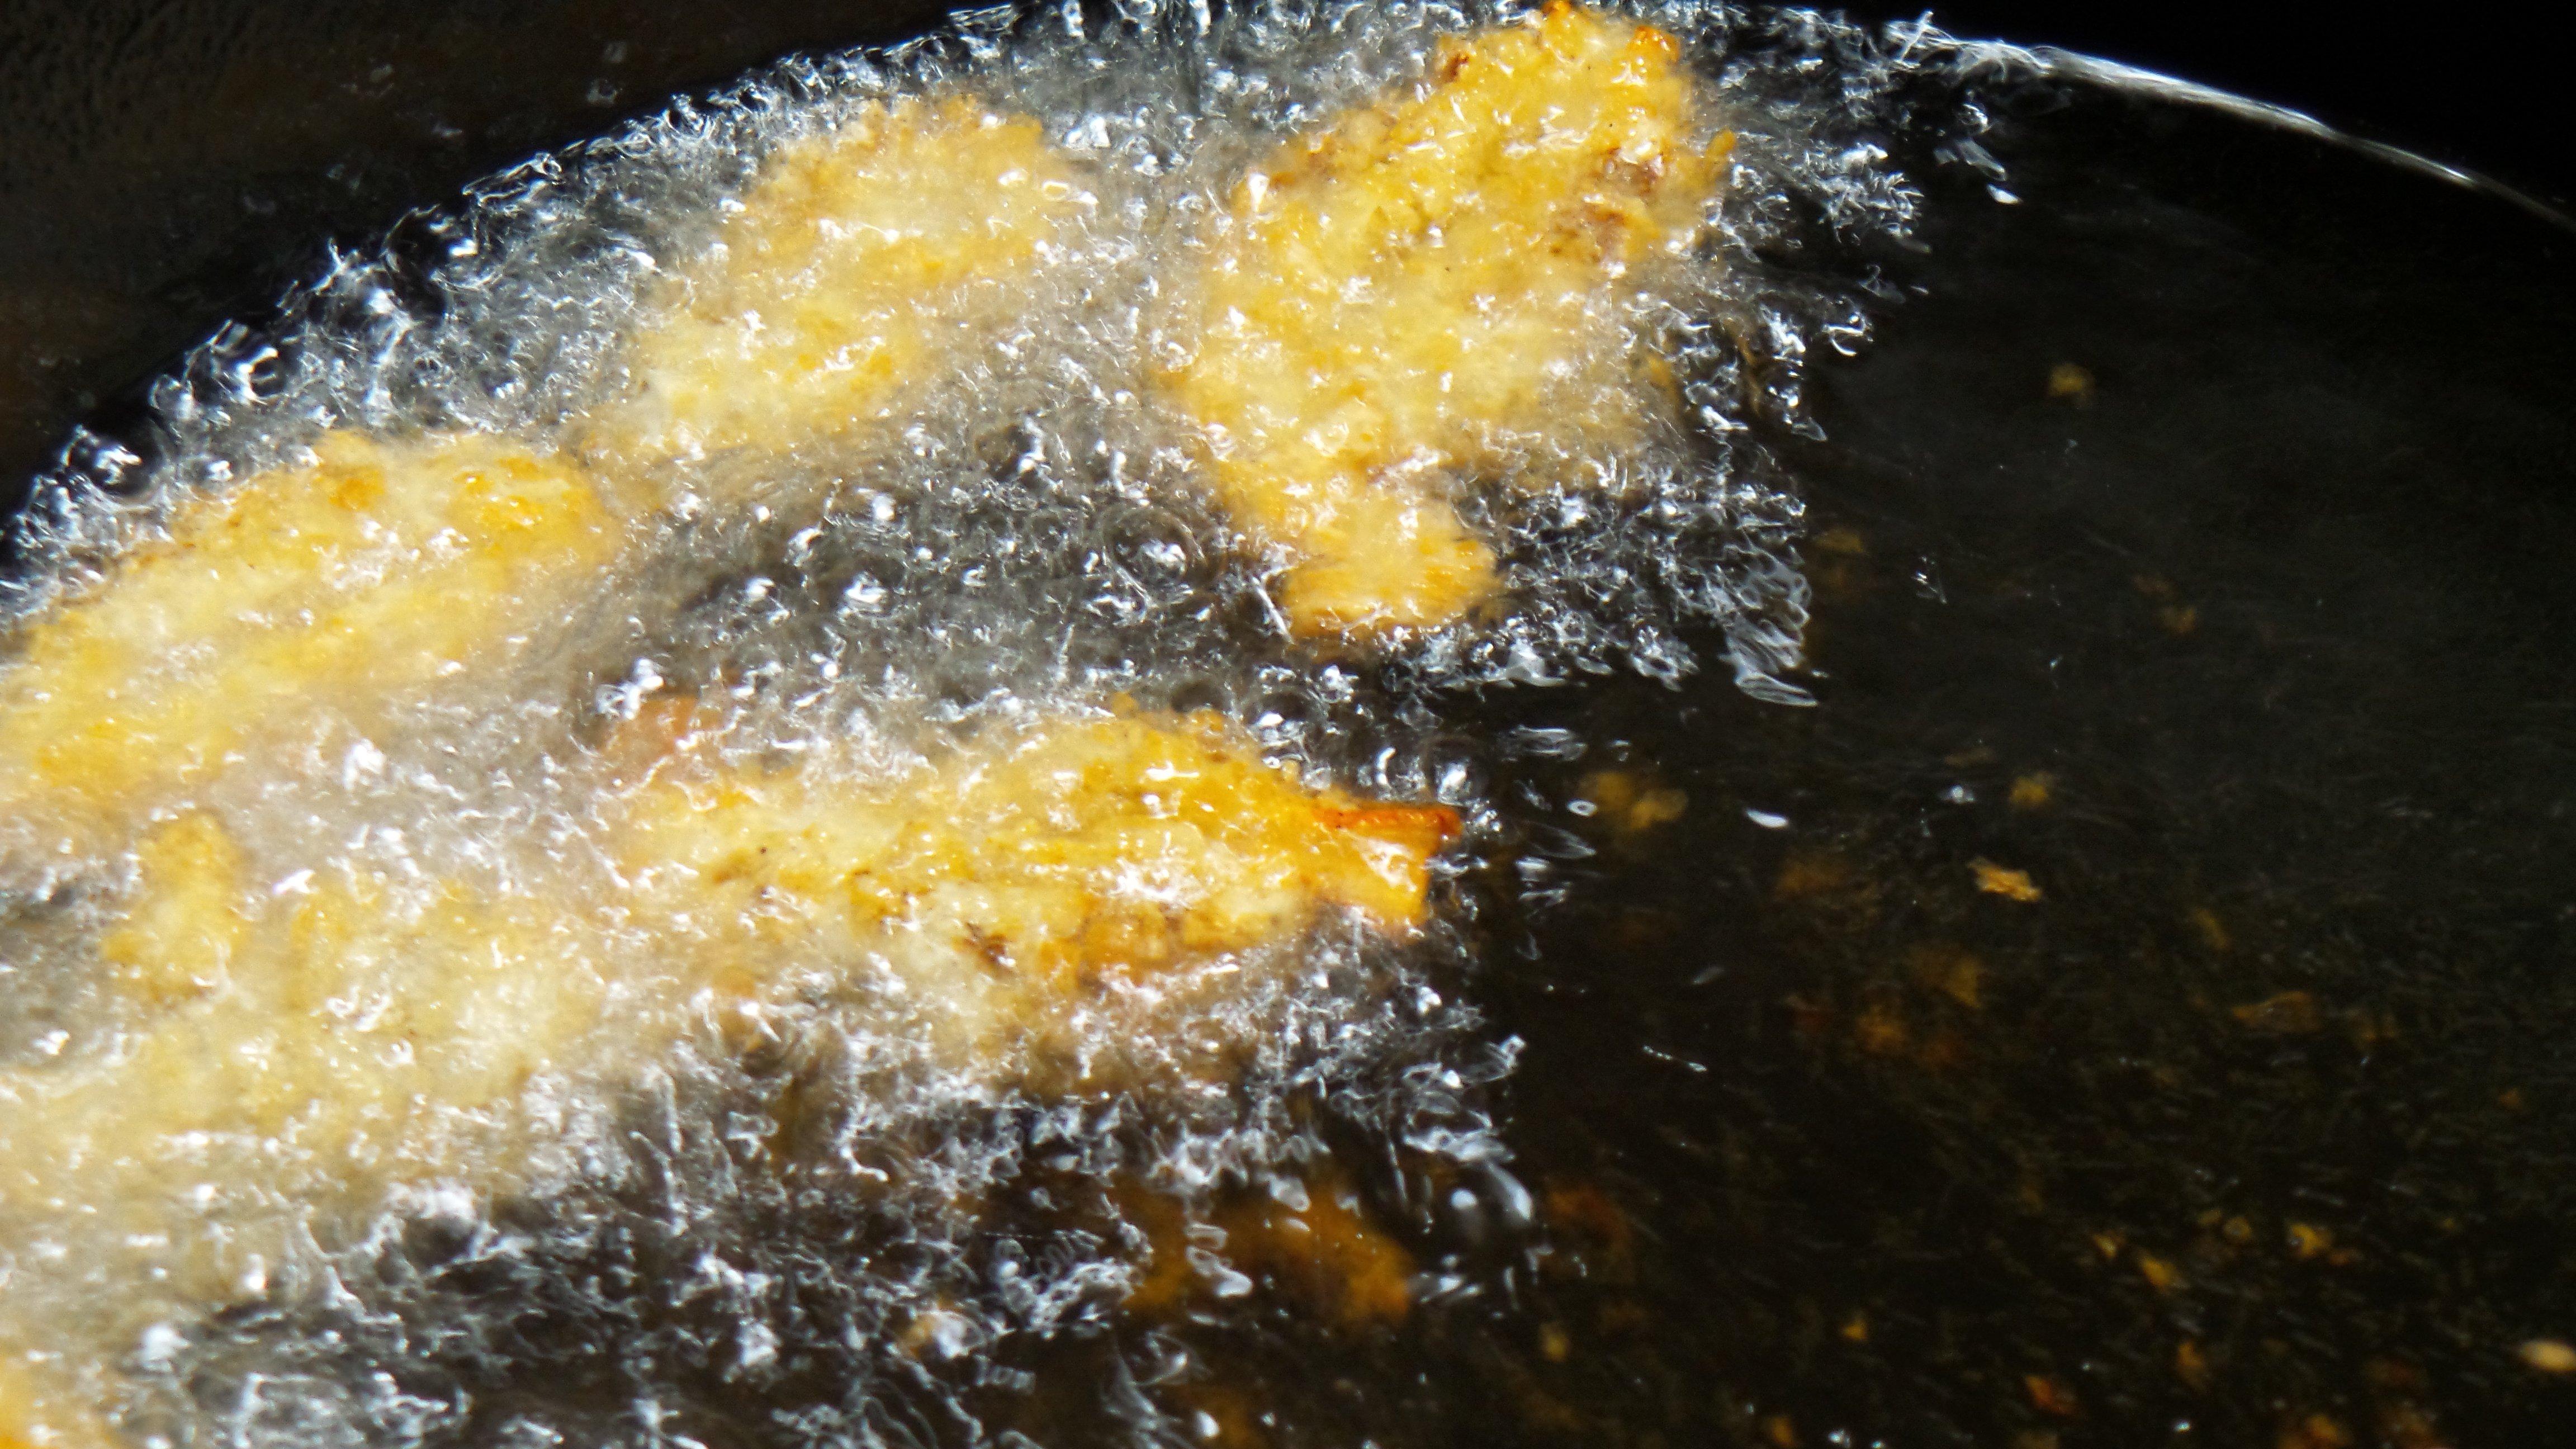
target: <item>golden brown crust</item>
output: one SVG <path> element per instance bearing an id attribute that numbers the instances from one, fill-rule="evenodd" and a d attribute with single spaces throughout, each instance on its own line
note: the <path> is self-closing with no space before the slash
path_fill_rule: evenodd
<path id="1" fill-rule="evenodd" d="M 1226 957 L 1256 963 L 1328 915 L 1347 912 L 1388 938 L 1410 936 L 1426 919 L 1431 860 L 1458 832 L 1455 812 L 1311 787 L 1213 716 L 1068 715 L 997 733 L 894 776 L 826 758 L 784 771 L 715 760 L 694 709 L 647 709 L 600 765 L 633 782 L 606 838 L 621 867 L 586 886 L 508 891 L 345 868 L 275 887 L 211 815 L 186 813 L 154 829 L 136 854 L 141 887 L 102 947 L 132 1025 L 117 1053 L 0 1070 L 0 1240 L 61 1239 L 91 1282 L 95 1322 L 68 1334 L 33 1279 L 0 1296 L 0 1353 L 30 1343 L 69 1350 L 66 1372 L 104 1362 L 146 1322 L 218 1307 L 295 1233 L 349 1231 L 403 1184 L 439 1182 L 497 1194 L 518 1190 L 547 1119 L 521 1102 L 540 1078 L 598 1099 L 711 1022 L 756 1016 L 833 983 L 887 970 L 933 1030 L 923 1042 L 939 1071 L 1039 1086 L 1046 1047 L 1104 992 Z M 0 1435 L 88 1422 L 81 1389 L 0 1378 Z"/>
<path id="2" fill-rule="evenodd" d="M 1205 430 L 1207 474 L 1240 525 L 1287 555 L 1286 610 L 1299 633 L 1328 634 L 1439 626 L 1459 618 L 1496 588 L 1491 550 L 1462 524 L 1449 500 L 1454 488 L 1547 455 L 1572 456 L 1624 445 L 1670 405 L 1652 359 L 1642 358 L 1627 307 L 1658 248 L 1692 233 L 1717 185 L 1725 138 L 1702 140 L 1704 104 L 1667 34 L 1560 3 L 1534 20 L 1447 42 L 1428 79 L 1285 144 L 1241 182 L 1209 239 L 1194 355 L 1165 379 L 1169 396 Z"/>
<path id="3" fill-rule="evenodd" d="M 90 846 L 118 844 L 117 826 L 216 774 L 241 753 L 285 737 L 326 709 L 368 725 L 376 712 L 460 668 L 485 664 L 506 639 L 559 616 L 568 600 L 592 585 L 621 544 L 623 521 L 591 479 L 566 460 L 481 434 L 393 441 L 335 432 L 316 441 L 312 463 L 258 474 L 226 494 L 180 503 L 166 537 L 132 551 L 96 586 L 29 623 L 0 679 L 0 805 Z"/>
<path id="4" fill-rule="evenodd" d="M 603 408 L 587 425 L 585 448 L 632 466 L 741 448 L 779 450 L 883 421 L 911 400 L 907 390 L 944 369 L 973 329 L 1010 318 L 1025 293 L 1015 285 L 1091 201 L 1069 161 L 1048 145 L 1035 120 L 1002 115 L 965 96 L 872 103 L 830 132 L 789 142 L 767 160 L 705 251 L 679 267 L 651 304 L 654 314 L 628 343 L 632 393 Z"/>
<path id="5" fill-rule="evenodd" d="M 812 765 L 769 777 L 739 770 L 674 770 L 639 799 L 626 846 L 631 870 L 652 880 L 669 910 L 716 923 L 709 950 L 774 959 L 783 943 L 886 963 L 911 990 L 941 1003 L 946 1050 L 961 1061 L 1003 1056 L 1007 1044 L 1045 1037 L 1102 986 L 1134 982 L 1184 964 L 1292 939 L 1324 914 L 1348 909 L 1391 938 L 1411 936 L 1426 916 L 1429 863 L 1460 828 L 1447 807 L 1372 802 L 1303 785 L 1293 771 L 1267 762 L 1240 731 L 1209 714 L 1075 718 L 988 740 L 898 779 L 853 789 Z"/>

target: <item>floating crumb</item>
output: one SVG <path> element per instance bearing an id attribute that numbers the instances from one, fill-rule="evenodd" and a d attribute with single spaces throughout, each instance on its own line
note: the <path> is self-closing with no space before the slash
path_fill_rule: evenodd
<path id="1" fill-rule="evenodd" d="M 2331 1231 L 2321 1226 L 2300 1222 L 2292 1222 L 2287 1229 L 2287 1240 L 2294 1256 L 2302 1260 L 2312 1260 L 2329 1255 L 2333 1251 L 2334 1239 Z"/>
<path id="2" fill-rule="evenodd" d="M 2025 1162 L 2015 1189 L 2014 1200 L 2027 1213 L 2036 1214 L 2045 1210 L 2048 1204 L 2045 1184 L 2035 1168 Z"/>
<path id="3" fill-rule="evenodd" d="M 1801 995 L 1792 994 L 1784 1002 L 1790 1013 L 1792 1025 L 1802 1037 L 1812 1041 L 1823 1037 L 1832 1029 L 1835 1021 L 1835 1014 L 1830 1004 L 1815 1001 Z"/>
<path id="4" fill-rule="evenodd" d="M 1513 1390 L 1520 1413 L 1531 1425 L 1552 1438 L 1568 1438 L 1582 1434 L 1587 1423 L 1581 1412 L 1525 1379 L 1515 1384 Z"/>
<path id="5" fill-rule="evenodd" d="M 1865 1344 L 1870 1338 L 1870 1326 L 1866 1312 L 1856 1311 L 1840 1326 L 1839 1333 L 1844 1340 L 1856 1344 Z"/>
<path id="6" fill-rule="evenodd" d="M 2399 1449 L 2446 1449 L 2446 1441 L 2429 1413 L 2419 1405 L 2398 1400 L 2383 1406 L 2380 1417 L 2383 1437 Z"/>
<path id="7" fill-rule="evenodd" d="M 1587 1256 L 1598 1260 L 1596 1266 L 1618 1270 L 1626 1267 L 1633 1242 L 1633 1230 L 1627 1215 L 1603 1189 L 1589 1182 L 1553 1183 L 1542 1196 L 1541 1207 L 1544 1220 L 1555 1233 L 1587 1250 Z"/>
<path id="8" fill-rule="evenodd" d="M 1680 819 L 1687 810 L 1687 796 L 1685 792 L 1671 788 L 1659 788 L 1645 792 L 1628 815 L 1632 829 L 1641 830 Z"/>
<path id="9" fill-rule="evenodd" d="M 2158 574 L 2142 573 L 2132 576 L 2132 585 L 2142 597 L 2158 605 L 2155 616 L 2159 627 L 2178 637 L 2188 636 L 2195 631 L 2199 622 L 2199 614 L 2196 606 L 2181 602 L 2178 589 L 2170 579 Z"/>
<path id="10" fill-rule="evenodd" d="M 1679 819 L 1688 811 L 1688 795 L 1682 790 L 1653 784 L 1650 778 L 1625 770 L 1600 770 L 1585 776 L 1579 787 L 1579 799 L 1592 805 L 1592 813 L 1620 834 L 1634 836 Z"/>
<path id="11" fill-rule="evenodd" d="M 1969 1052 L 1965 1041 L 1957 1032 L 1944 1028 L 1936 1030 L 1925 1040 L 1915 1056 L 1917 1064 L 1930 1071 L 1943 1071 L 1960 1065 L 1968 1059 Z"/>
<path id="12" fill-rule="evenodd" d="M 2368 1052 L 2387 1042 L 2395 1040 L 2398 1034 L 2394 1018 L 2386 1012 L 2376 1012 L 2365 1009 L 2356 1009 L 2346 1014 L 2349 1037 L 2357 1049 Z"/>
<path id="13" fill-rule="evenodd" d="M 2016 902 L 2029 903 L 2042 899 L 2043 893 L 2026 871 L 2003 866 L 1990 860 L 1979 858 L 1969 863 L 1979 890 L 1985 893 L 1997 895 Z"/>
<path id="14" fill-rule="evenodd" d="M 2181 1279 L 2177 1270 L 2167 1261 L 2149 1254 L 2141 1253 L 2136 1256 L 2136 1264 L 2142 1277 L 2158 1292 L 2168 1292 L 2180 1285 Z"/>
<path id="15" fill-rule="evenodd" d="M 1764 1422 L 1764 1434 L 1767 1441 L 1778 1449 L 1795 1449 L 1799 1442 L 1793 1420 L 1787 1414 L 1774 1414 Z"/>
<path id="16" fill-rule="evenodd" d="M 2364 1366 L 2364 1377 L 2376 1389 L 2394 1392 L 2416 1392 L 2426 1387 L 2426 1376 L 2421 1368 L 2403 1360 L 2380 1356 L 2368 1360 Z"/>
<path id="17" fill-rule="evenodd" d="M 1623 950 L 1649 952 L 1668 948 L 1682 931 L 1685 923 L 1673 912 L 1644 908 L 1622 911 L 1608 926 L 1608 938 Z"/>
<path id="18" fill-rule="evenodd" d="M 2224 952 L 2231 948 L 2232 938 L 2220 918 L 2206 907 L 2192 909 L 2187 918 L 2206 946 L 2213 951 Z"/>
<path id="19" fill-rule="evenodd" d="M 1241 1389 L 1228 1385 L 1200 1383 L 1173 1386 L 1164 1391 L 1189 1411 L 1192 1426 L 1200 1442 L 1221 1449 L 1255 1449 L 1267 1442 L 1256 1426 L 1263 1416 L 1252 1398 Z"/>
<path id="20" fill-rule="evenodd" d="M 2015 778 L 2009 790 L 2008 804 L 2015 809 L 2032 810 L 2045 808 L 2052 803 L 2055 783 L 2055 776 L 2048 772 L 2036 772 Z"/>
<path id="21" fill-rule="evenodd" d="M 1222 1232 L 1222 1256 L 1239 1271 L 1261 1277 L 1296 1300 L 1329 1311 L 1345 1330 L 1402 1322 L 1410 1312 L 1413 1260 L 1405 1248 L 1370 1222 L 1355 1192 L 1328 1168 L 1304 1186 L 1305 1205 L 1293 1206 L 1264 1193 L 1243 1195 L 1212 1210 L 1207 1221 Z M 1134 1187 L 1121 1195 L 1122 1206 L 1135 1217 L 1149 1240 L 1153 1258 L 1124 1301 L 1131 1311 L 1150 1314 L 1168 1311 L 1210 1289 L 1189 1250 L 1191 1225 L 1180 1204 L 1149 1190 Z"/>
<path id="22" fill-rule="evenodd" d="M 2289 990 L 2261 1000 L 2232 1008 L 2231 1013 L 2240 1024 L 2254 1031 L 2282 1035 L 2314 1033 L 2322 1025 L 2322 1016 L 2313 994 L 2303 990 Z"/>
<path id="23" fill-rule="evenodd" d="M 2024 1386 L 2033 1405 L 2042 1412 L 2062 1418 L 2073 1418 L 2078 1411 L 2078 1402 L 2071 1387 L 2053 1376 L 2041 1374 L 2029 1374 L 2024 1377 Z"/>
<path id="24" fill-rule="evenodd" d="M 1854 1021 L 1854 1039 L 1859 1048 L 1870 1055 L 1892 1056 L 1904 1053 L 1910 1043 L 1910 1033 L 1904 1020 L 1894 1009 L 1881 1005 L 1873 1005 L 1863 1009 Z"/>
<path id="25" fill-rule="evenodd" d="M 1603 1303 L 1595 1317 L 1596 1326 L 1604 1336 L 1631 1334 L 1644 1330 L 1652 1322 L 1652 1315 L 1644 1305 L 1632 1298 L 1617 1298 Z"/>
<path id="26" fill-rule="evenodd" d="M 2188 1387 L 2198 1390 L 2207 1384 L 2209 1373 L 2209 1363 L 2205 1352 L 2195 1340 L 2185 1339 L 2178 1344 L 2174 1358 L 2174 1366 L 2177 1377 Z"/>
<path id="27" fill-rule="evenodd" d="M 1538 1346 L 1542 1356 L 1550 1363 L 1564 1363 L 1571 1354 L 1571 1336 L 1563 1325 L 1551 1322 L 1542 1326 L 1539 1331 Z"/>
<path id="28" fill-rule="evenodd" d="M 1909 963 L 1917 979 L 1962 1007 L 1974 1011 L 1982 1008 L 1982 985 L 1985 969 L 1978 957 L 1962 948 L 1944 945 L 1919 947 L 1909 954 Z"/>
<path id="29" fill-rule="evenodd" d="M 2281 1435 L 2281 1449 L 2348 1449 L 2355 1441 L 2351 1430 L 2330 1415 L 2313 1412 Z"/>
<path id="30" fill-rule="evenodd" d="M 918 1358 L 926 1350 L 946 1357 L 942 1345 L 953 1341 L 971 1325 L 944 1297 L 933 1301 L 932 1305 L 913 1316 L 895 1338 L 896 1345 L 907 1357 Z"/>
<path id="31" fill-rule="evenodd" d="M 2527 1341 L 2517 1348 L 2517 1356 L 2528 1366 L 2538 1371 L 2554 1375 L 2576 1374 L 2576 1346 L 2562 1340 L 2541 1338 Z"/>
<path id="32" fill-rule="evenodd" d="M 1816 895 L 1842 884 L 1849 876 L 1848 867 L 1834 857 L 1802 852 L 1792 854 L 1784 861 L 1774 883 L 1773 894 L 1780 899 L 1796 899 Z"/>
<path id="33" fill-rule="evenodd" d="M 2051 400 L 2068 402 L 2078 407 L 2089 407 L 2094 400 L 2097 389 L 2096 377 L 2087 369 L 2073 362 L 2061 362 L 2052 368 L 2048 378 L 2046 392 Z"/>

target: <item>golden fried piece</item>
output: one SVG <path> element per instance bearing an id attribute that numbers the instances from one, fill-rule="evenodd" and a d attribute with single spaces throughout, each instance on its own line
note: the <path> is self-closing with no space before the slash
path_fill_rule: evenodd
<path id="1" fill-rule="evenodd" d="M 109 982 L 141 1014 L 120 1050 L 0 1070 L 0 1445 L 101 1442 L 92 1415 L 115 1395 L 114 1369 L 153 1322 L 187 1323 L 248 1293 L 303 1233 L 344 1242 L 404 1187 L 515 1192 L 565 1116 L 606 1107 L 649 1065 L 735 1016 L 867 986 L 889 1034 L 925 1042 L 940 1070 L 1038 1085 L 1042 1049 L 1072 1046 L 1076 1012 L 1117 983 L 1170 975 L 1190 963 L 1253 963 L 1327 915 L 1349 913 L 1383 936 L 1410 935 L 1424 920 L 1429 861 L 1458 828 L 1446 808 L 1375 803 L 1305 785 L 1214 718 L 1066 717 L 989 739 L 893 777 L 825 757 L 781 772 L 703 760 L 683 717 L 647 718 L 611 756 L 660 758 L 606 829 L 618 870 L 516 894 L 342 870 L 280 891 L 208 815 L 184 814 L 157 828 L 139 851 L 142 891 L 104 945 Z"/>
<path id="2" fill-rule="evenodd" d="M 300 1230 L 346 1237 L 401 1186 L 460 1181 L 479 1191 L 507 1191 L 530 1121 L 517 1102 L 539 1075 L 565 1071 L 595 1042 L 612 998 L 585 925 L 556 902 L 488 899 L 454 889 L 407 895 L 381 875 L 325 880 L 279 904 L 243 877 L 243 857 L 204 815 L 188 815 L 155 833 L 141 852 L 152 875 L 134 913 L 105 943 L 114 985 L 156 1006 L 118 1055 L 0 1072 L 0 1258 L 11 1270 L 0 1300 L 0 1360 L 23 1365 L 15 1381 L 0 1373 L 0 1445 L 109 1445 L 100 1416 L 116 1395 L 115 1369 L 155 1322 L 187 1323 L 261 1287 L 265 1272 L 291 1255 Z"/>
<path id="3" fill-rule="evenodd" d="M 964 97 L 874 103 L 829 133 L 790 142 L 769 158 L 703 253 L 679 267 L 648 305 L 656 314 L 629 343 L 630 394 L 604 406 L 589 424 L 585 445 L 634 464 L 752 447 L 773 451 L 887 419 L 911 401 L 906 390 L 954 363 L 960 348 L 1020 309 L 1026 275 L 1093 201 L 1033 119 L 1003 117 Z"/>
<path id="4" fill-rule="evenodd" d="M 1209 237 L 1195 355 L 1165 378 L 1168 395 L 1204 429 L 1212 486 L 1241 525 L 1286 555 L 1285 610 L 1301 634 L 1369 633 L 1450 623 L 1496 589 L 1492 552 L 1458 518 L 1449 495 L 1469 479 L 1522 471 L 1631 440 L 1671 407 L 1670 374 L 1644 352 L 1630 308 L 1651 261 L 1692 234 L 1717 187 L 1728 136 L 1704 139 L 1705 106 L 1671 36 L 1559 2 L 1534 20 L 1449 41 L 1425 80 L 1285 144 L 1243 180 Z"/>
<path id="5" fill-rule="evenodd" d="M 1108 717 L 1050 724 L 1024 737 L 993 741 L 903 778 L 853 789 L 812 765 L 777 775 L 677 770 L 644 799 L 629 828 L 630 868 L 656 881 L 673 911 L 713 924 L 709 939 L 737 976 L 798 949 L 883 964 L 929 1012 L 939 1052 L 949 1062 L 1016 1061 L 1052 1045 L 1064 1012 L 1112 985 L 1293 937 L 1326 910 L 1349 909 L 1386 936 L 1408 937 L 1424 918 L 1428 862 L 1458 830 L 1456 814 L 1442 807 L 1372 803 L 1303 785 L 1293 772 L 1267 763 L 1233 727 L 1206 713 L 1167 719 Z"/>
<path id="6" fill-rule="evenodd" d="M 454 672 L 491 670 L 594 582 L 623 537 L 618 511 L 570 464 L 485 435 L 394 442 L 335 432 L 318 440 L 311 463 L 260 474 L 224 494 L 179 505 L 166 538 L 135 549 L 96 584 L 28 623 L 0 674 L 0 816 L 17 820 L 23 849 L 115 847 L 125 825 L 252 751 L 289 742 L 327 711 L 366 728 L 385 707 Z"/>
<path id="7" fill-rule="evenodd" d="M 481 435 L 395 442 L 336 432 L 316 443 L 314 463 L 265 473 L 219 497 L 182 506 L 168 538 L 122 561 L 104 581 L 28 626 L 0 675 L 0 811 L 28 825 L 19 850 L 113 848 L 128 821 L 213 775 L 228 759 L 287 739 L 327 709 L 358 722 L 446 673 L 489 670 L 601 579 L 629 524 L 657 512 L 658 496 L 618 497 L 568 462 Z M 951 361 L 960 339 L 1012 314 L 1012 284 L 1090 200 L 1029 119 L 1007 119 L 955 98 L 876 105 L 829 134 L 789 144 L 771 159 L 707 252 L 673 278 L 663 318 L 631 343 L 636 392 L 590 421 L 581 437 L 618 479 L 640 476 L 632 464 L 756 444 L 779 447 L 890 415 L 910 387 Z"/>

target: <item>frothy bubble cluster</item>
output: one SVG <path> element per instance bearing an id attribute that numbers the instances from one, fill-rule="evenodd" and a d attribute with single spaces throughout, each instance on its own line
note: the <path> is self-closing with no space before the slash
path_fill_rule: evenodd
<path id="1" fill-rule="evenodd" d="M 1157 5 L 979 12 L 906 46 L 796 60 L 473 187 L 461 206 L 411 217 L 380 248 L 341 256 L 266 329 L 229 328 L 156 388 L 150 439 L 77 438 L 23 520 L 8 608 L 21 624 L 93 586 L 191 504 L 295 459 L 323 431 L 483 432 L 576 451 L 669 278 L 709 245 L 768 157 L 900 96 L 961 94 L 1038 125 L 1080 168 L 1086 203 L 1020 288 L 1009 324 L 910 381 L 887 430 L 655 465 L 670 504 L 623 566 L 498 680 L 425 697 L 372 729 L 325 721 L 272 759 L 199 788 L 280 884 L 351 869 L 390 884 L 468 880 L 502 897 L 590 890 L 617 870 L 601 840 L 602 740 L 673 693 L 715 702 L 729 758 L 771 761 L 825 749 L 910 763 L 987 730 L 1124 697 L 1145 710 L 1214 710 L 1310 774 L 1367 796 L 1448 802 L 1487 843 L 1508 826 L 1483 772 L 1508 743 L 1473 738 L 1458 721 L 1478 693 L 1630 668 L 1667 681 L 1722 661 L 1755 696 L 1794 704 L 1804 603 L 1797 495 L 1758 437 L 1799 428 L 1806 354 L 1855 344 L 1871 277 L 1839 261 L 1848 242 L 1903 238 L 1918 199 L 1877 138 L 1900 120 L 1909 62 L 1836 22 L 1692 4 L 1644 5 L 1638 17 L 1675 35 L 1735 136 L 1721 197 L 1687 263 L 1635 303 L 1676 377 L 1682 427 L 1614 460 L 1469 505 L 1501 559 L 1509 607 L 1366 651 L 1321 650 L 1283 627 L 1268 561 L 1194 479 L 1197 457 L 1150 374 L 1178 343 L 1166 297 L 1198 261 L 1206 219 L 1257 156 L 1425 70 L 1442 38 L 1519 15 L 1483 5 Z M 359 1236 L 306 1233 L 230 1302 L 86 1348 L 121 1430 L 147 1443 L 987 1442 L 1018 1421 L 1047 1355 L 1098 1344 L 1085 1411 L 1152 1433 L 1164 1412 L 1136 1383 L 1158 1340 L 1120 1317 L 1159 1252 L 1183 1241 L 1219 1313 L 1248 1288 L 1208 1214 L 1227 1193 L 1296 1203 L 1339 1182 L 1386 1217 L 1433 1216 L 1454 1187 L 1505 1228 L 1529 1217 L 1487 1095 L 1513 1059 L 1462 1001 L 1478 938 L 1471 847 L 1426 937 L 1399 948 L 1354 927 L 1299 942 L 1289 967 L 1112 990 L 1092 1008 L 1134 1057 L 1114 1090 L 1060 1091 L 942 1061 L 878 1000 L 821 996 L 764 1025 L 750 1049 L 720 1024 L 686 1031 L 615 1092 L 552 1102 L 550 1143 L 507 1195 L 436 1182 L 400 1188 Z M 80 985 L 84 947 L 114 916 L 133 858 L 109 851 L 9 903 L 0 1063 L 117 1050 L 124 1019 Z M 0 1247 L 0 1283 L 68 1312 L 81 1279 Z M 1176 1240 L 1133 1200 L 1139 1185 L 1184 1206 Z"/>

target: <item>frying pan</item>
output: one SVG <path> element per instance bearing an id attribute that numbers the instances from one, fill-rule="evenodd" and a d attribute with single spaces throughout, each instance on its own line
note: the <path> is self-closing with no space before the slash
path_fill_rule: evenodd
<path id="1" fill-rule="evenodd" d="M 1379 1443 L 2576 1444 L 2576 1380 L 2535 1367 L 2529 1344 L 2576 1338 L 2576 891 L 2576 332 L 2575 231 L 2545 208 L 2268 118 L 2095 77 L 2013 87 L 1985 139 L 2005 177 L 1907 156 L 1928 195 L 1919 249 L 1890 254 L 1871 340 L 1812 376 L 1819 437 L 1775 436 L 1807 499 L 1814 709 L 1760 703 L 1705 675 L 1672 690 L 1634 678 L 1489 700 L 1477 728 L 1571 727 L 1661 774 L 1693 807 L 1651 854 L 1598 854 L 1473 985 L 1496 1031 L 1526 1043 L 1502 1107 L 1525 1176 L 1613 1202 L 1633 1228 L 1613 1260 L 1365 1354 L 1285 1341 L 1236 1347 L 1240 1378 Z M 791 48 L 882 40 L 929 21 L 933 7 L 585 5 L 145 4 L 16 9 L 0 34 L 0 473 L 18 487 L 79 419 L 110 433 L 134 416 L 137 379 L 316 263 L 323 238 L 362 238 L 496 165 Z M 1541 803 L 1574 797 L 1579 767 L 1541 757 L 1495 785 Z M 1979 888 L 2018 870 L 2038 898 Z"/>

